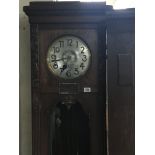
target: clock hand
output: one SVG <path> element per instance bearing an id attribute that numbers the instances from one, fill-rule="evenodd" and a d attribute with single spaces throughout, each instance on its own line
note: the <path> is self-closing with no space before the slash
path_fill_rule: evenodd
<path id="1" fill-rule="evenodd" d="M 62 73 L 67 67 L 66 63 L 65 66 L 64 64 L 62 68 L 59 69 L 61 69 L 61 73 L 59 74 L 63 74 Z"/>
<path id="2" fill-rule="evenodd" d="M 64 60 L 69 58 L 60 58 L 62 59 L 52 60 L 52 62 L 54 62 Z"/>

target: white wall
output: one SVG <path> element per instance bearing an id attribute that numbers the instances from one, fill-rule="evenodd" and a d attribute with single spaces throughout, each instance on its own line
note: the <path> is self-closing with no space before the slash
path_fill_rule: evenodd
<path id="1" fill-rule="evenodd" d="M 19 56 L 20 66 L 19 70 L 20 74 L 20 155 L 32 155 L 32 151 L 31 130 L 31 102 L 30 83 L 30 52 L 29 33 L 29 28 L 28 19 L 22 10 L 23 6 L 28 4 L 28 1 L 24 0 L 20 0 L 20 11 L 19 9 L 20 14 L 19 19 L 20 17 L 19 30 L 20 35 L 19 38 Z"/>

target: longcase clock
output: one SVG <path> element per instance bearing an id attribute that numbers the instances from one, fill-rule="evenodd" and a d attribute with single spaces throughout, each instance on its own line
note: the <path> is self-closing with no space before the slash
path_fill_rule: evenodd
<path id="1" fill-rule="evenodd" d="M 91 3 L 69 2 L 31 2 L 29 6 L 24 6 L 24 11 L 29 17 L 31 32 L 31 47 L 32 93 L 32 123 L 33 155 L 107 155 L 106 134 L 106 69 L 106 41 L 105 10 L 111 8 L 102 3 Z"/>

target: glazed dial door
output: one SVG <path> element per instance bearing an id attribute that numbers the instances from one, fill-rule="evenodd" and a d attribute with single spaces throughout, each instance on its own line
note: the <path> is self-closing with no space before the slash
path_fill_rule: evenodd
<path id="1" fill-rule="evenodd" d="M 52 43 L 48 50 L 47 57 L 47 64 L 49 69 L 54 75 L 64 79 L 73 79 L 85 74 L 89 67 L 91 59 L 91 55 L 90 51 L 88 47 L 84 41 L 77 37 L 73 36 L 69 35 L 71 36 L 64 36 L 57 39 Z"/>

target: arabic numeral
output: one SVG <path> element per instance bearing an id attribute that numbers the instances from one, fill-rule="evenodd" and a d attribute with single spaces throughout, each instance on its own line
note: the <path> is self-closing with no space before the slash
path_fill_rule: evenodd
<path id="1" fill-rule="evenodd" d="M 64 41 L 59 41 L 60 45 L 60 47 L 64 47 Z"/>
<path id="2" fill-rule="evenodd" d="M 77 46 L 77 49 L 79 44 L 77 40 L 76 42 L 76 48 Z"/>
<path id="3" fill-rule="evenodd" d="M 85 55 L 83 55 L 82 61 L 86 62 L 87 60 L 87 56 Z"/>
<path id="4" fill-rule="evenodd" d="M 60 68 L 60 75 L 64 70 L 64 68 Z"/>
<path id="5" fill-rule="evenodd" d="M 51 55 L 51 59 L 54 60 L 56 60 L 56 55 Z"/>
<path id="6" fill-rule="evenodd" d="M 58 68 L 58 64 L 56 62 L 53 64 L 53 68 L 56 69 Z"/>
<path id="7" fill-rule="evenodd" d="M 79 73 L 78 68 L 75 68 L 74 73 L 76 75 L 80 74 Z"/>
<path id="8" fill-rule="evenodd" d="M 68 77 L 71 77 L 71 73 L 69 69 L 66 73 L 67 78 Z"/>
<path id="9" fill-rule="evenodd" d="M 84 67 L 84 63 L 81 63 L 80 67 L 83 69 L 81 70 L 83 70 L 85 66 Z"/>
<path id="10" fill-rule="evenodd" d="M 85 49 L 82 45 L 81 50 L 81 54 L 84 54 L 84 49 Z"/>
<path id="11" fill-rule="evenodd" d="M 72 46 L 72 39 L 67 39 L 67 46 Z"/>
<path id="12" fill-rule="evenodd" d="M 59 53 L 60 49 L 59 47 L 53 47 L 54 51 L 54 53 Z"/>

